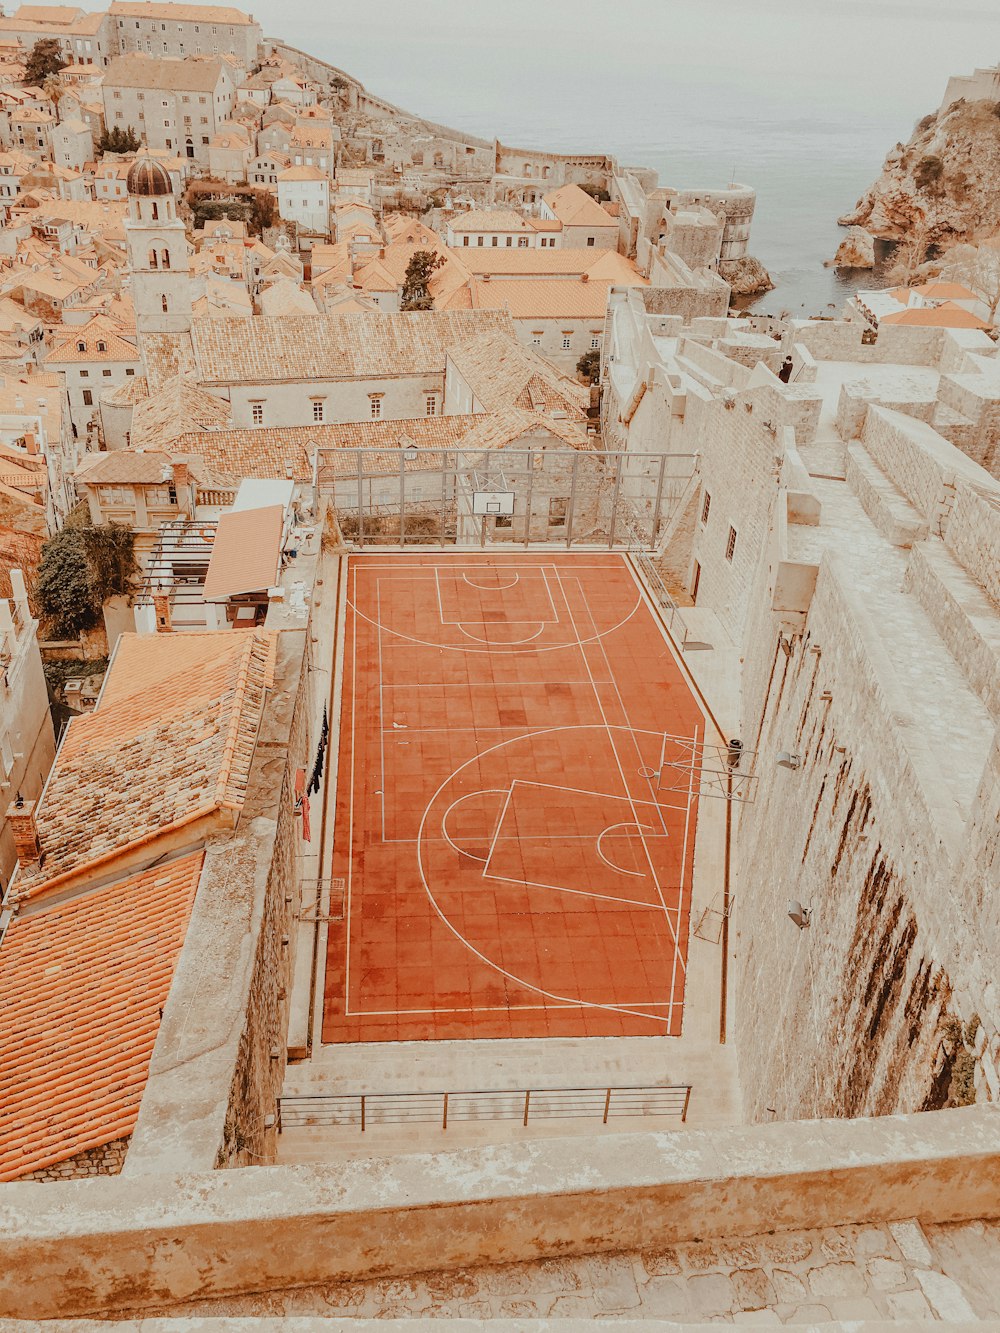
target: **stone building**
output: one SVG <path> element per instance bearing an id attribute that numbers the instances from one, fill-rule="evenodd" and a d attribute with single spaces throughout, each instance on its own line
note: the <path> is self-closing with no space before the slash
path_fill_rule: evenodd
<path id="1" fill-rule="evenodd" d="M 20 6 L 13 15 L 0 17 L 0 35 L 18 40 L 25 50 L 30 50 L 38 40 L 54 38 L 59 42 L 65 60 L 69 66 L 90 65 L 103 68 L 119 49 L 110 15 L 103 11 L 88 12 L 73 6 L 58 6 L 25 4 Z"/>
<path id="2" fill-rule="evenodd" d="M 125 227 L 132 299 L 140 342 L 148 334 L 185 333 L 191 327 L 192 299 L 189 247 L 183 222 L 179 219 L 169 174 L 153 157 L 143 155 L 136 158 L 128 173 L 129 214 Z"/>
<path id="3" fill-rule="evenodd" d="M 13 598 L 0 600 L 0 660 L 3 670 L 0 686 L 0 771 L 4 788 L 9 797 L 19 793 L 25 802 L 34 802 L 41 791 L 52 764 L 55 749 L 51 714 L 36 633 L 39 623 L 32 616 L 21 571 L 13 568 L 10 573 Z M 0 830 L 0 877 L 4 890 L 9 883 L 17 861 L 15 848 L 16 822 L 5 814 Z"/>
<path id="4" fill-rule="evenodd" d="M 229 62 L 214 55 L 195 58 L 156 58 L 138 53 L 117 57 L 109 66 L 101 87 L 107 128 L 134 129 L 149 149 L 162 149 L 193 161 L 206 168 L 209 162 L 209 145 L 223 123 L 229 119 L 235 100 L 235 73 Z"/>
<path id="5" fill-rule="evenodd" d="M 234 426 L 303 427 L 316 423 L 408 418 L 438 413 L 443 399 L 447 353 L 458 343 L 488 331 L 514 336 L 510 316 L 498 311 L 463 311 L 396 314 L 339 314 L 312 316 L 255 317 L 244 322 L 239 340 L 233 339 L 225 321 L 195 318 L 189 341 L 162 334 L 146 338 L 147 360 L 176 366 L 178 356 L 190 357 L 194 381 L 229 405 Z"/>
<path id="6" fill-rule="evenodd" d="M 99 317 L 72 331 L 53 347 L 46 358 L 46 369 L 64 376 L 70 419 L 74 437 L 85 439 L 96 433 L 102 393 L 116 389 L 141 372 L 142 365 L 139 351 L 135 345 L 123 338 L 110 321 Z"/>
<path id="7" fill-rule="evenodd" d="M 261 42 L 261 27 L 252 17 L 235 8 L 167 3 L 154 3 L 149 0 L 112 0 L 108 14 L 117 48 L 122 54 L 141 52 L 158 56 L 183 59 L 201 55 L 209 56 L 226 55 L 233 57 L 245 70 L 256 65 Z"/>

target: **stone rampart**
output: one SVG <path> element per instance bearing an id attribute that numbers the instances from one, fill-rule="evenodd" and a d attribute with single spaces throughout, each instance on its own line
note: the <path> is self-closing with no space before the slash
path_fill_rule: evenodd
<path id="1" fill-rule="evenodd" d="M 290 941 L 298 891 L 295 874 L 295 851 L 301 821 L 291 813 L 294 766 L 306 764 L 306 697 L 304 681 L 304 631 L 288 631 L 280 634 L 274 690 L 270 691 L 252 765 L 243 812 L 236 832 L 209 844 L 198 894 L 151 1060 L 149 1075 L 123 1173 L 128 1179 L 268 1159 L 275 1132 L 264 1124 L 274 1114 L 284 1066 L 288 995 L 291 985 Z"/>
<path id="2" fill-rule="evenodd" d="M 165 1307 L 187 1300 L 354 1279 L 666 1244 L 686 1240 L 909 1218 L 944 1221 L 994 1216 L 1000 1209 L 1000 1121 L 994 1108 L 979 1107 L 940 1115 L 757 1126 L 752 1128 L 548 1141 L 310 1167 L 261 1167 L 150 1179 L 117 1178 L 46 1186 L 16 1183 L 0 1187 L 0 1315 L 36 1320 L 117 1310 Z"/>

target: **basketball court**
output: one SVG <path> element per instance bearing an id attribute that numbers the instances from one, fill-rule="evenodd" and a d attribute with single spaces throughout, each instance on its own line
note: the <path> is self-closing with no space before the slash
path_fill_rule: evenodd
<path id="1" fill-rule="evenodd" d="M 623 555 L 354 555 L 349 559 L 338 787 L 332 875 L 343 882 L 343 917 L 329 923 L 322 1040 L 337 1042 L 525 1037 L 681 1035 L 702 758 L 707 743 L 705 715 L 681 663 Z"/>

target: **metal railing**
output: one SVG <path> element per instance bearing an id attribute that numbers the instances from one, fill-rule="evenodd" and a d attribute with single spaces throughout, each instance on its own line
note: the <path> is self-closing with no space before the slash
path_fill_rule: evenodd
<path id="1" fill-rule="evenodd" d="M 475 1091 L 289 1095 L 278 1099 L 278 1131 L 294 1128 L 357 1128 L 362 1132 L 376 1125 L 438 1124 L 444 1130 L 456 1123 L 495 1121 L 519 1121 L 525 1126 L 541 1120 L 592 1119 L 606 1124 L 614 1118 L 676 1117 L 686 1122 L 691 1098 L 691 1085 L 665 1086 L 637 1086 Z"/>
<path id="2" fill-rule="evenodd" d="M 649 596 L 657 605 L 672 637 L 683 648 L 688 640 L 688 630 L 679 607 L 667 588 L 657 567 L 647 552 L 633 545 L 629 549 L 628 554 L 642 581 Z"/>

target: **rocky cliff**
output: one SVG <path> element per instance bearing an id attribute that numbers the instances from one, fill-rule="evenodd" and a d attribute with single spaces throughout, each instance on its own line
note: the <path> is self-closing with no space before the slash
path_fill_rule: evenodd
<path id="1" fill-rule="evenodd" d="M 927 246 L 943 250 L 960 241 L 978 241 L 1000 233 L 1000 103 L 985 101 L 968 102 L 962 99 L 920 121 L 907 144 L 899 144 L 887 155 L 881 176 L 862 197 L 854 210 L 839 219 L 842 226 L 861 226 L 873 237 L 896 241 L 920 240 Z"/>

